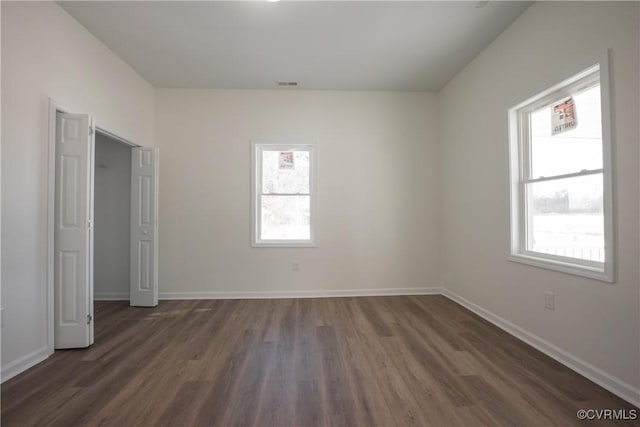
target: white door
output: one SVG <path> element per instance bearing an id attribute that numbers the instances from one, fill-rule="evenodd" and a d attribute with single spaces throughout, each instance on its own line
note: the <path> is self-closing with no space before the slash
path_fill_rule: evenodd
<path id="1" fill-rule="evenodd" d="M 157 236 L 158 224 L 157 216 L 158 172 L 158 148 L 137 147 L 132 149 L 131 210 L 131 252 L 130 305 L 154 307 L 158 305 L 158 283 L 157 274 L 158 240 Z"/>
<path id="2" fill-rule="evenodd" d="M 93 305 L 93 188 L 94 142 L 92 120 L 88 115 L 57 113 L 56 119 L 55 170 L 54 257 L 55 315 L 55 349 L 82 348 L 91 345 L 94 340 Z"/>

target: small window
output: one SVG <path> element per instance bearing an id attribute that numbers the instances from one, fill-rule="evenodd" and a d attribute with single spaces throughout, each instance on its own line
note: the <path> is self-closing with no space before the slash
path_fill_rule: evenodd
<path id="1" fill-rule="evenodd" d="M 511 176 L 511 260 L 607 281 L 613 281 L 612 206 L 611 200 L 608 72 L 606 55 L 604 59 L 549 89 L 512 108 L 509 113 Z"/>
<path id="2" fill-rule="evenodd" d="M 252 147 L 253 176 L 252 183 L 253 212 L 252 237 L 252 246 L 288 247 L 315 246 L 315 148 L 313 144 L 285 144 L 253 142 Z"/>

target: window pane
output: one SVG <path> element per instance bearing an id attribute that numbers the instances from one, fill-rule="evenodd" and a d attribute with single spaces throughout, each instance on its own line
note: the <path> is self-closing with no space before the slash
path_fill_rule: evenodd
<path id="1" fill-rule="evenodd" d="M 603 186 L 603 174 L 585 176 L 527 184 L 527 194 L 530 213 L 529 220 L 529 238 L 527 242 L 527 249 L 532 251 L 592 261 L 605 262 L 604 243 Z"/>
<path id="2" fill-rule="evenodd" d="M 531 178 L 547 177 L 564 174 L 578 172 L 584 169 L 590 170 L 602 168 L 602 140 L 600 86 L 597 85 L 573 96 L 578 126 L 574 129 L 552 136 L 551 113 L 552 105 L 537 110 L 530 114 L 531 128 Z M 558 102 L 564 100 L 559 98 Z"/>
<path id="3" fill-rule="evenodd" d="M 262 194 L 276 193 L 293 194 L 309 194 L 310 151 L 262 151 Z M 292 158 L 292 162 L 288 161 Z"/>
<path id="4" fill-rule="evenodd" d="M 310 196 L 262 196 L 262 220 L 261 239 L 266 240 L 310 240 Z"/>

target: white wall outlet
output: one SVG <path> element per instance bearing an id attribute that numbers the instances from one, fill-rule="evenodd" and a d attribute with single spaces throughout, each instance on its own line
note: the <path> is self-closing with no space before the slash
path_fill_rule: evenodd
<path id="1" fill-rule="evenodd" d="M 554 311 L 555 309 L 555 294 L 549 291 L 545 292 L 544 293 L 544 297 L 545 307 L 546 309 Z"/>
<path id="2" fill-rule="evenodd" d="M 299 263 L 297 262 L 293 262 L 292 265 L 292 271 L 294 272 L 298 272 L 300 269 Z"/>

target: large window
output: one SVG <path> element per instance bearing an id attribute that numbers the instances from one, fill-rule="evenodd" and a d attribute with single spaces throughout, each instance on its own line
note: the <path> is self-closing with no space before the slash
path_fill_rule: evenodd
<path id="1" fill-rule="evenodd" d="M 315 222 L 315 148 L 313 144 L 281 144 L 253 142 L 252 147 L 253 172 L 252 183 L 253 210 L 252 231 L 252 245 L 257 246 L 315 246 L 314 228 Z"/>
<path id="2" fill-rule="evenodd" d="M 607 60 L 605 56 L 602 60 L 543 92 L 510 109 L 511 207 L 511 260 L 613 282 L 612 219 L 610 164 L 609 97 Z"/>

